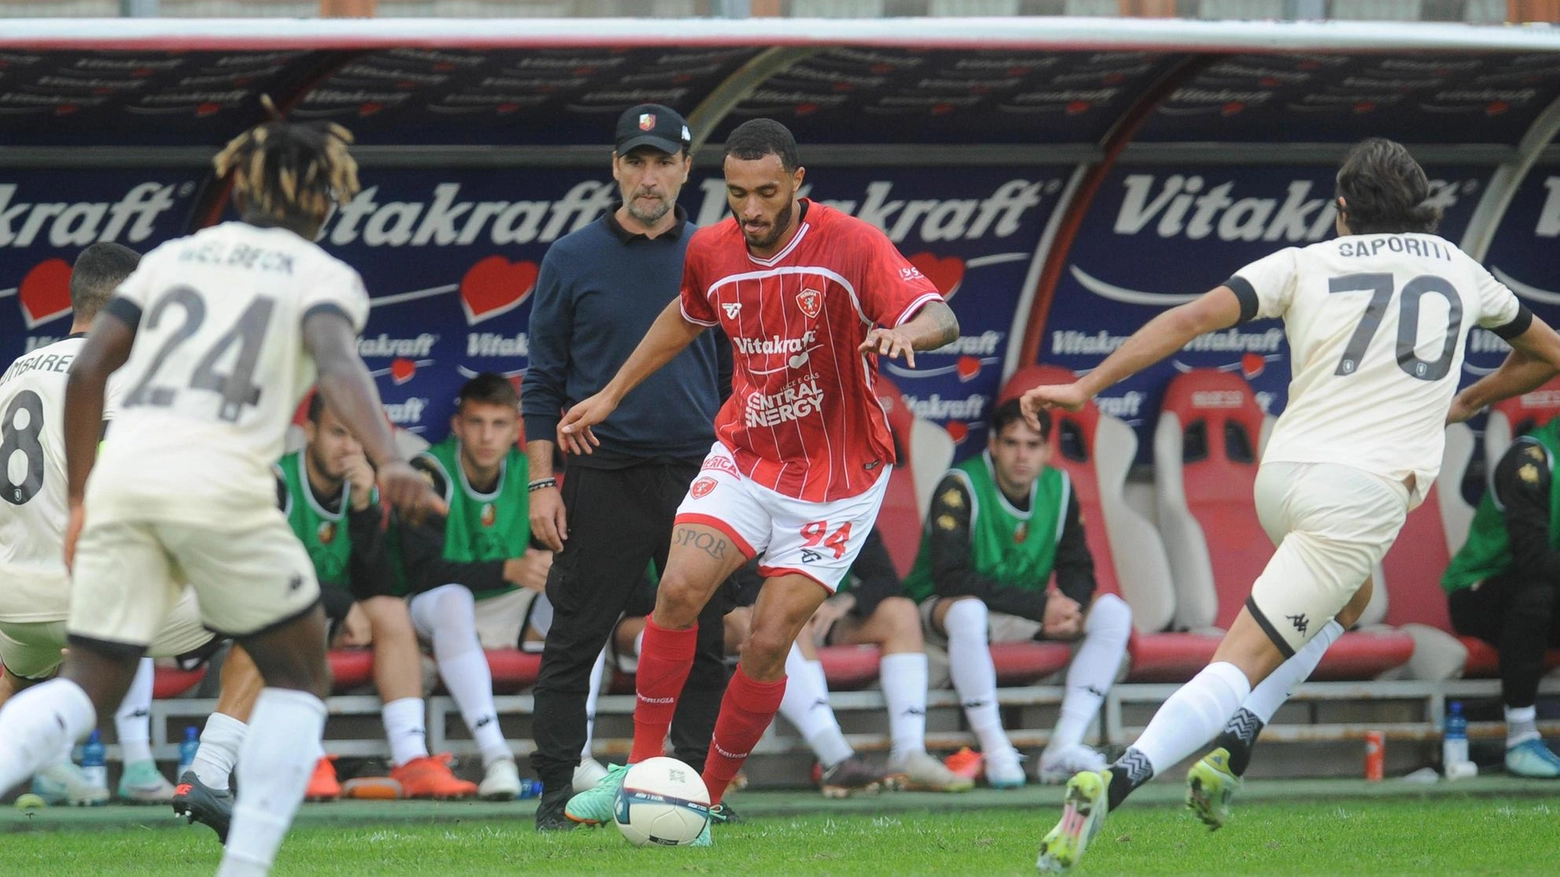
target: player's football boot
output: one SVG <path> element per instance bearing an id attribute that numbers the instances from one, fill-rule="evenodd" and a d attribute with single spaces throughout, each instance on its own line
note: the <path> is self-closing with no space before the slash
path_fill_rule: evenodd
<path id="1" fill-rule="evenodd" d="M 984 772 L 988 786 L 993 789 L 1015 789 L 1024 786 L 1027 778 L 1025 770 L 1022 764 L 1023 756 L 1011 747 L 1004 751 L 997 751 L 985 754 L 985 765 Z"/>
<path id="2" fill-rule="evenodd" d="M 1228 751 L 1222 746 L 1211 751 L 1193 765 L 1188 771 L 1187 780 L 1186 806 L 1211 830 L 1217 830 L 1227 822 L 1231 815 L 1231 801 L 1241 785 L 1241 779 L 1230 772 Z"/>
<path id="3" fill-rule="evenodd" d="M 187 816 L 189 823 L 200 822 L 212 828 L 221 842 L 225 843 L 231 821 L 234 798 L 231 789 L 214 790 L 203 784 L 193 771 L 186 771 L 180 778 L 171 802 L 174 814 Z"/>
<path id="4" fill-rule="evenodd" d="M 564 788 L 551 792 L 546 792 L 541 796 L 535 816 L 535 823 L 537 832 L 567 831 L 575 829 L 577 824 L 566 817 L 565 812 L 567 803 L 573 793 L 571 789 Z"/>
<path id="5" fill-rule="evenodd" d="M 478 795 L 485 800 L 496 801 L 512 801 L 520 795 L 521 785 L 517 766 L 513 758 L 506 757 L 495 761 L 487 766 L 484 777 L 478 788 Z"/>
<path id="6" fill-rule="evenodd" d="M 1542 739 L 1532 739 L 1507 749 L 1505 757 L 1505 766 L 1508 773 L 1514 776 L 1533 778 L 1560 778 L 1560 758 L 1546 746 Z"/>
<path id="7" fill-rule="evenodd" d="M 608 769 L 597 760 L 591 757 L 583 757 L 574 772 L 572 782 L 573 791 L 577 793 L 586 791 L 594 786 L 605 775 Z"/>
<path id="8" fill-rule="evenodd" d="M 821 771 L 818 782 L 824 796 L 830 798 L 843 798 L 859 793 L 876 793 L 889 784 L 889 774 L 873 766 L 856 755 L 852 755 L 830 768 Z"/>
<path id="9" fill-rule="evenodd" d="M 1061 821 L 1043 838 L 1036 866 L 1041 873 L 1067 873 L 1083 855 L 1089 844 L 1102 826 L 1108 812 L 1108 790 L 1111 776 L 1108 771 L 1078 773 L 1067 783 L 1064 801 L 1064 811 Z"/>
<path id="10" fill-rule="evenodd" d="M 97 785 L 88 778 L 79 766 L 68 760 L 64 760 L 42 769 L 34 776 L 31 787 L 33 792 L 51 805 L 68 804 L 72 806 L 95 806 L 106 804 L 111 796 L 108 789 Z"/>
<path id="11" fill-rule="evenodd" d="M 477 784 L 455 777 L 449 766 L 449 754 L 417 757 L 391 770 L 390 777 L 401 785 L 403 795 L 408 798 L 437 799 L 448 799 L 469 797 L 477 794 L 478 788 Z"/>
<path id="12" fill-rule="evenodd" d="M 968 791 L 974 787 L 973 779 L 955 773 L 946 767 L 943 763 L 922 750 L 910 752 L 898 758 L 891 758 L 888 764 L 889 771 L 897 777 L 899 788 L 917 791 L 958 792 Z"/>
<path id="13" fill-rule="evenodd" d="M 984 759 L 981 754 L 966 746 L 946 758 L 944 764 L 951 772 L 975 782 L 980 780 L 984 772 Z"/>
<path id="14" fill-rule="evenodd" d="M 162 804 L 170 802 L 174 794 L 174 787 L 158 770 L 154 761 L 138 761 L 126 765 L 118 785 L 118 797 L 123 801 L 140 804 Z"/>
<path id="15" fill-rule="evenodd" d="M 571 798 L 565 808 L 567 818 L 577 823 L 593 826 L 601 825 L 613 821 L 616 801 L 628 769 L 628 765 L 612 765 L 607 768 L 607 773 L 594 787 Z"/>
<path id="16" fill-rule="evenodd" d="M 691 845 L 697 847 L 712 847 L 711 826 L 717 823 L 726 824 L 735 824 L 743 821 L 724 801 L 709 807 L 709 819 L 698 837 Z"/>
<path id="17" fill-rule="evenodd" d="M 1078 772 L 1103 770 L 1109 765 L 1105 757 L 1093 748 L 1083 744 L 1072 745 L 1053 752 L 1049 751 L 1042 753 L 1037 774 L 1038 781 L 1044 784 L 1063 784 Z"/>
<path id="18" fill-rule="evenodd" d="M 342 789 L 334 765 L 336 756 L 326 755 L 317 761 L 314 771 L 306 788 L 304 800 L 314 802 L 335 801 L 341 797 Z"/>

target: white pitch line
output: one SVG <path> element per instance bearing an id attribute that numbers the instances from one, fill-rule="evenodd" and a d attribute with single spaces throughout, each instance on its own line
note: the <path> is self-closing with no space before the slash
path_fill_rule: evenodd
<path id="1" fill-rule="evenodd" d="M 376 298 L 370 300 L 371 307 L 398 303 L 406 301 L 430 297 L 459 289 L 457 284 L 449 284 L 441 286 Z"/>

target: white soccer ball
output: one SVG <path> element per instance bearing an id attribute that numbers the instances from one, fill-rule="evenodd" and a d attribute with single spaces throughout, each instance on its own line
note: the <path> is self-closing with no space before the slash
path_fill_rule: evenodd
<path id="1" fill-rule="evenodd" d="M 615 806 L 615 821 L 624 838 L 636 846 L 654 845 L 665 846 L 689 845 L 697 839 L 709 822 L 709 794 L 700 774 L 685 763 L 671 757 L 654 757 L 632 766 L 627 772 Z"/>

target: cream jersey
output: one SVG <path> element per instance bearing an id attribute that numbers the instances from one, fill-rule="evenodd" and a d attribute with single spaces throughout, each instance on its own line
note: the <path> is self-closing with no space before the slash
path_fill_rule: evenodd
<path id="1" fill-rule="evenodd" d="M 1524 332 L 1533 319 L 1511 291 L 1450 242 L 1429 233 L 1351 235 L 1299 248 L 1287 248 L 1243 267 L 1227 284 L 1242 301 L 1242 319 L 1282 317 L 1291 349 L 1292 373 L 1287 406 L 1277 422 L 1263 456 L 1264 462 L 1340 463 L 1398 481 L 1412 481 L 1413 503 L 1421 501 L 1436 477 L 1442 458 L 1445 418 L 1458 385 L 1468 332 L 1478 324 L 1508 339 Z"/>
<path id="2" fill-rule="evenodd" d="M 67 373 L 86 336 L 77 334 L 32 351 L 17 359 L 0 377 L 0 459 L 5 465 L 5 480 L 0 486 L 4 501 L 0 506 L 0 621 L 25 622 L 62 620 L 69 612 L 69 579 L 63 560 L 63 538 L 68 516 L 63 429 L 64 398 Z M 122 383 L 116 375 L 107 383 L 104 418 L 109 420 L 118 406 Z"/>
<path id="3" fill-rule="evenodd" d="M 321 308 L 340 312 L 361 332 L 370 306 L 360 277 L 353 269 L 291 231 L 229 222 L 162 245 L 146 256 L 106 309 L 137 328 L 132 350 L 120 373 L 125 388 L 123 402 L 87 486 L 86 508 L 89 521 L 115 519 L 172 522 L 228 531 L 246 529 L 278 514 L 272 465 L 283 453 L 285 432 L 300 400 L 316 379 L 314 362 L 302 343 L 304 318 Z"/>

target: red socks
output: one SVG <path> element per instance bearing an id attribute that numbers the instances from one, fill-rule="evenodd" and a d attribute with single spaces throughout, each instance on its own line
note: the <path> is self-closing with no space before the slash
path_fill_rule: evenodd
<path id="1" fill-rule="evenodd" d="M 690 673 L 697 646 L 697 624 L 685 630 L 663 629 L 647 618 L 636 677 L 637 701 L 634 716 L 635 730 L 633 748 L 628 760 L 630 764 L 664 755 L 665 741 L 684 685 Z"/>
<path id="2" fill-rule="evenodd" d="M 714 730 L 703 778 L 710 794 L 711 805 L 720 803 L 725 791 L 746 760 L 751 750 L 771 723 L 779 709 L 786 685 L 786 677 L 767 683 L 753 681 L 739 665 L 728 684 Z"/>

